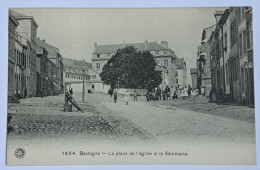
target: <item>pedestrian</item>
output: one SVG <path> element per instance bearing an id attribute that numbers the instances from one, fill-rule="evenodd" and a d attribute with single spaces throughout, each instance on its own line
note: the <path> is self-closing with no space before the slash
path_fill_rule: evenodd
<path id="1" fill-rule="evenodd" d="M 149 92 L 147 90 L 146 97 L 147 101 L 149 101 Z"/>
<path id="2" fill-rule="evenodd" d="M 24 98 L 28 97 L 27 96 L 27 88 L 25 86 L 24 94 Z"/>
<path id="3" fill-rule="evenodd" d="M 137 93 L 135 89 L 134 92 L 134 101 L 137 101 Z"/>
<path id="4" fill-rule="evenodd" d="M 189 84 L 188 87 L 188 91 L 187 89 L 188 93 L 188 97 L 190 98 L 191 97 L 191 93 L 192 89 Z"/>
<path id="5" fill-rule="evenodd" d="M 178 97 L 177 92 L 177 90 L 178 92 L 177 87 L 173 94 L 173 100 L 177 100 Z"/>
<path id="6" fill-rule="evenodd" d="M 117 93 L 115 89 L 114 91 L 114 103 L 118 102 L 117 101 Z"/>
<path id="7" fill-rule="evenodd" d="M 131 91 L 127 90 L 125 96 L 123 100 L 127 103 L 125 104 L 128 105 L 129 104 L 130 96 L 130 92 Z"/>
<path id="8" fill-rule="evenodd" d="M 69 91 L 72 96 L 73 94 L 73 90 L 72 87 Z"/>
<path id="9" fill-rule="evenodd" d="M 188 90 L 187 86 L 185 86 L 184 91 L 184 98 L 186 99 L 188 96 Z"/>
<path id="10" fill-rule="evenodd" d="M 41 97 L 43 97 L 43 89 L 41 87 Z"/>
<path id="11" fill-rule="evenodd" d="M 158 91 L 156 93 L 159 98 L 160 101 L 161 99 L 161 90 L 159 86 L 156 91 Z"/>

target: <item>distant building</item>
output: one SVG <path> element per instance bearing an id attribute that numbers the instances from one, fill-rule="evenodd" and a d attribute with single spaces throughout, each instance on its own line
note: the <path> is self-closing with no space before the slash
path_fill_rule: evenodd
<path id="1" fill-rule="evenodd" d="M 184 87 L 187 86 L 187 70 L 186 63 L 184 59 L 185 58 L 177 58 L 175 61 L 175 68 L 176 66 L 175 70 L 176 74 L 175 73 L 176 80 L 176 84 L 180 86 L 180 87 Z"/>
<path id="2" fill-rule="evenodd" d="M 204 29 L 202 35 L 201 43 L 198 49 L 197 68 L 197 88 L 199 89 L 199 93 L 204 95 L 208 97 L 211 89 L 211 79 L 210 60 L 210 45 L 208 41 L 212 33 L 215 29 L 215 25 L 212 26 Z"/>
<path id="3" fill-rule="evenodd" d="M 64 82 L 68 82 L 72 84 L 69 85 L 69 88 L 72 88 L 74 93 L 81 93 L 83 90 L 83 71 L 84 73 L 84 78 L 85 92 L 89 91 L 89 89 L 92 93 L 95 89 L 95 85 L 97 82 L 101 82 L 101 80 L 99 81 L 97 81 L 97 75 L 99 75 L 100 74 L 91 69 L 92 65 L 92 64 L 87 62 L 84 60 L 78 60 L 67 58 L 63 58 L 64 70 L 64 74 L 63 72 L 64 78 Z"/>
<path id="4" fill-rule="evenodd" d="M 190 87 L 194 88 L 192 89 L 197 88 L 197 68 L 191 68 L 190 71 L 191 76 L 192 86 Z"/>
<path id="5" fill-rule="evenodd" d="M 116 53 L 118 49 L 122 49 L 126 46 L 133 46 L 139 50 L 142 51 L 148 50 L 154 57 L 157 63 L 157 69 L 162 71 L 162 75 L 163 79 L 161 86 L 161 88 L 165 88 L 167 85 L 172 89 L 174 89 L 176 85 L 175 70 L 175 62 L 176 56 L 174 52 L 169 48 L 168 47 L 168 42 L 166 41 L 162 41 L 160 45 L 156 42 L 149 42 L 145 41 L 144 43 L 132 43 L 126 44 L 125 42 L 121 44 L 103 45 L 97 45 L 97 43 L 94 44 L 94 50 L 92 60 L 92 69 L 98 73 L 101 73 L 102 69 L 109 59 Z M 101 82 L 96 85 L 98 86 L 97 90 L 107 92 L 107 91 L 109 87 L 103 86 L 105 85 Z M 98 76 L 100 75 L 95 75 Z"/>

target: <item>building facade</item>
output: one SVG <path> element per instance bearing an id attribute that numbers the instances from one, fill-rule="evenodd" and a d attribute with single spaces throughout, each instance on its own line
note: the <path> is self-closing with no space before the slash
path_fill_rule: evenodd
<path id="1" fill-rule="evenodd" d="M 249 7 L 232 7 L 228 9 L 221 13 L 220 12 L 215 14 L 216 20 L 217 21 L 215 30 L 212 34 L 209 43 L 210 41 L 211 53 L 210 51 L 211 67 L 212 85 L 216 90 L 217 95 L 222 97 L 224 101 L 231 102 L 238 104 L 247 105 L 254 105 L 254 94 L 253 57 L 252 24 L 252 9 Z"/>
<path id="2" fill-rule="evenodd" d="M 133 46 L 140 51 L 148 51 L 153 55 L 156 62 L 157 62 L 157 66 L 156 68 L 161 71 L 162 71 L 162 76 L 163 80 L 161 86 L 160 84 L 160 88 L 164 89 L 168 85 L 171 89 L 175 89 L 176 85 L 175 70 L 175 62 L 176 56 L 174 52 L 169 48 L 168 47 L 168 42 L 164 41 L 162 41 L 160 45 L 156 42 L 150 42 L 146 41 L 143 43 L 134 43 L 126 44 L 124 41 L 122 44 L 104 45 L 97 45 L 97 43 L 94 44 L 94 50 L 92 60 L 92 68 L 94 72 L 94 76 L 98 77 L 100 76 L 95 73 L 101 73 L 104 66 L 111 57 L 116 53 L 118 49 L 122 49 L 126 46 Z M 96 84 L 98 88 L 96 90 L 107 92 L 107 91 L 109 87 L 107 87 L 101 82 L 97 84 Z M 96 78 L 99 79 L 101 78 Z"/>
<path id="3" fill-rule="evenodd" d="M 45 49 L 47 52 L 47 59 L 53 63 L 54 64 L 56 69 L 55 70 L 53 73 L 53 84 L 55 87 L 55 94 L 58 94 L 63 93 L 63 67 L 62 56 L 60 53 L 58 48 L 45 42 L 45 40 L 40 40 L 40 38 L 37 38 L 36 41 L 38 46 Z"/>
<path id="4" fill-rule="evenodd" d="M 26 16 L 24 15 L 11 10 L 10 11 L 10 12 L 15 18 L 19 24 L 15 31 L 21 36 L 29 40 L 30 46 L 29 50 L 30 50 L 28 62 L 31 62 L 29 63 L 30 71 L 30 75 L 28 75 L 28 79 L 29 83 L 27 84 L 30 86 L 26 86 L 28 96 L 35 96 L 36 94 L 36 55 L 37 47 L 36 42 L 37 30 L 38 26 L 36 22 L 32 16 Z"/>
<path id="5" fill-rule="evenodd" d="M 91 69 L 92 65 L 84 60 L 78 60 L 67 58 L 63 58 L 64 70 L 64 74 L 63 72 L 64 78 L 64 82 L 70 83 L 69 88 L 72 88 L 74 93 L 81 93 L 83 90 L 83 76 L 84 78 L 84 88 L 85 92 L 88 92 L 90 90 L 92 93 L 95 89 L 95 85 L 92 83 L 96 83 L 96 78 L 93 73 L 93 70 Z"/>
<path id="6" fill-rule="evenodd" d="M 186 63 L 184 59 L 185 58 L 176 58 L 175 63 L 176 69 L 175 69 L 176 85 L 180 87 L 183 87 L 188 86 L 187 83 L 187 70 Z"/>
<path id="7" fill-rule="evenodd" d="M 191 87 L 194 89 L 197 89 L 197 68 L 192 68 L 191 67 L 190 72 L 191 77 L 192 85 Z"/>
<path id="8" fill-rule="evenodd" d="M 198 48 L 197 65 L 197 88 L 199 89 L 199 93 L 204 95 L 207 97 L 208 97 L 212 87 L 211 79 L 210 62 L 210 46 L 209 39 L 212 33 L 215 29 L 215 25 L 212 26 L 207 28 L 206 28 L 203 30 L 201 42 Z"/>
<path id="9" fill-rule="evenodd" d="M 15 98 L 15 62 L 16 57 L 15 50 L 15 39 L 16 35 L 15 31 L 17 27 L 19 24 L 15 18 L 10 11 L 9 11 L 8 32 L 8 100 L 11 100 Z"/>

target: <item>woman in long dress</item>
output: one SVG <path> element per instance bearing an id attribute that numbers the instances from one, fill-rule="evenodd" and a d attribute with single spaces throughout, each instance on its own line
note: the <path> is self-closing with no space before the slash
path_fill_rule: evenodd
<path id="1" fill-rule="evenodd" d="M 130 98 L 130 90 L 127 90 L 125 96 L 123 100 L 127 103 L 125 104 L 128 105 Z"/>

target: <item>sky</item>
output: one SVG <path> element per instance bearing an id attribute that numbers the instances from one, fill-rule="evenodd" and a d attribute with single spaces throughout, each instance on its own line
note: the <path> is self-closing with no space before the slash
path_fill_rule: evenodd
<path id="1" fill-rule="evenodd" d="M 114 44 L 120 44 L 124 42 L 129 43 L 145 42 L 145 40 L 152 42 L 156 41 L 159 43 L 162 41 L 167 41 L 169 46 L 175 53 L 178 58 L 184 58 L 187 64 L 187 70 L 188 84 L 191 84 L 190 69 L 196 67 L 197 47 L 200 43 L 203 29 L 216 24 L 214 12 L 218 10 L 224 10 L 227 8 L 164 8 L 142 9 L 82 9 L 34 8 L 28 9 L 24 8 L 17 9 L 16 7 L 15 11 L 28 16 L 33 16 L 37 23 L 38 24 L 37 35 L 41 39 L 45 39 L 46 42 L 59 48 L 62 57 L 82 60 L 84 59 L 90 63 L 94 49 L 94 42 L 99 45 Z"/>

